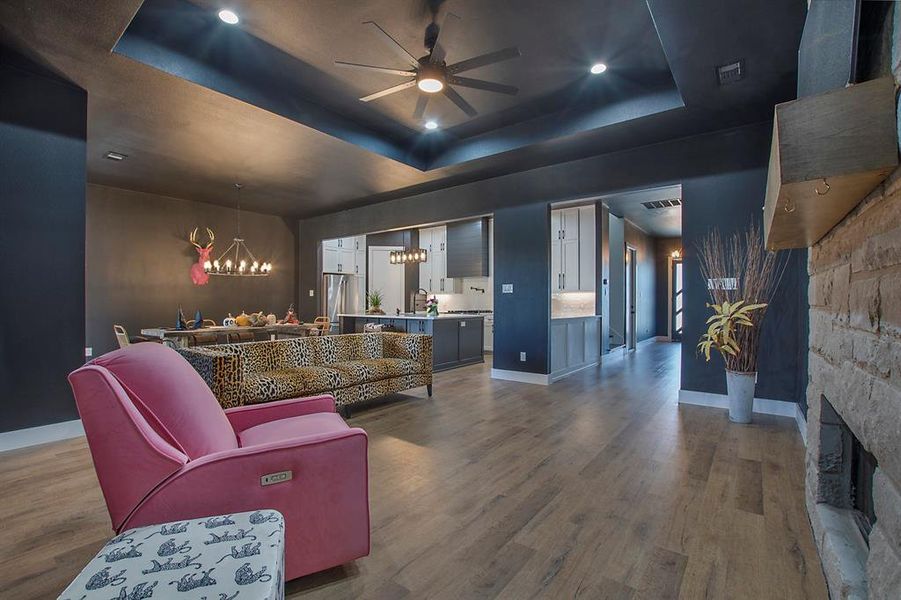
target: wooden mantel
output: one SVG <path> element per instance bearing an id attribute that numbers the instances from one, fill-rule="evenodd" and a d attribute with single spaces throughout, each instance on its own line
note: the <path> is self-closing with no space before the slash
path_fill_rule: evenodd
<path id="1" fill-rule="evenodd" d="M 776 106 L 765 205 L 765 235 L 767 248 L 772 250 L 809 247 L 819 240 L 892 172 L 898 166 L 898 138 L 895 109 L 895 87 L 892 77 L 885 77 Z"/>

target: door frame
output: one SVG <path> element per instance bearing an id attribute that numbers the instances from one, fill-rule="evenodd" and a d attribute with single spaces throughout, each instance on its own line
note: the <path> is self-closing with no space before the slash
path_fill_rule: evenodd
<path id="1" fill-rule="evenodd" d="M 684 265 L 683 258 L 676 259 L 669 255 L 668 260 L 668 295 L 667 336 L 668 341 L 681 341 L 681 335 L 677 336 L 674 330 L 676 309 L 674 301 L 675 295 L 675 271 L 677 263 L 682 264 L 683 272 L 682 276 L 683 280 L 681 292 L 683 296 L 682 304 L 683 306 L 683 331 L 684 329 L 684 309 L 685 305 L 684 294 Z"/>
<path id="2" fill-rule="evenodd" d="M 637 314 L 638 310 L 637 289 L 638 289 L 637 282 L 638 271 L 637 262 L 637 249 L 626 243 L 625 250 L 625 267 L 626 271 L 625 284 L 625 321 L 626 329 L 624 342 L 626 351 L 635 351 L 637 347 Z"/>
<path id="3" fill-rule="evenodd" d="M 370 287 L 370 279 L 373 271 L 372 267 L 373 263 L 373 251 L 402 251 L 406 249 L 402 246 L 367 246 L 367 266 L 364 304 L 367 310 L 369 309 L 368 302 L 368 295 Z M 397 265 L 401 270 L 401 296 L 402 306 L 406 307 L 406 268 L 404 264 Z"/>

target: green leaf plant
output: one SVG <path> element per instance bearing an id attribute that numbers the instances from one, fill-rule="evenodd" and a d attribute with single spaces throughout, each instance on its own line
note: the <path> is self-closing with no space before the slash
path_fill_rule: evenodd
<path id="1" fill-rule="evenodd" d="M 737 356 L 742 352 L 740 341 L 739 328 L 744 327 L 755 327 L 751 317 L 752 312 L 766 307 L 767 303 L 747 304 L 742 300 L 731 303 L 725 300 L 722 304 L 707 304 L 715 313 L 706 320 L 708 327 L 707 332 L 702 335 L 698 344 L 698 351 L 704 353 L 706 360 L 710 361 L 712 350 L 718 351 L 725 359 Z"/>

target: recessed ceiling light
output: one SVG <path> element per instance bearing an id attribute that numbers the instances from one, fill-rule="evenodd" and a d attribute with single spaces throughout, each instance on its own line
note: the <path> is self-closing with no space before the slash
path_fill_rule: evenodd
<path id="1" fill-rule="evenodd" d="M 437 122 L 433 120 L 428 120 L 424 125 L 424 127 L 428 130 L 434 130 L 438 128 L 438 124 Z"/>
<path id="2" fill-rule="evenodd" d="M 122 161 L 126 159 L 127 155 L 117 152 L 112 151 L 108 151 L 104 156 L 105 158 L 116 161 Z"/>
<path id="3" fill-rule="evenodd" d="M 224 9 L 219 11 L 218 15 L 221 20 L 226 23 L 232 25 L 236 24 L 240 21 L 236 13 L 228 9 Z"/>
<path id="4" fill-rule="evenodd" d="M 607 69 L 607 65 L 599 62 L 592 65 L 589 71 L 593 74 L 599 74 L 604 73 Z"/>

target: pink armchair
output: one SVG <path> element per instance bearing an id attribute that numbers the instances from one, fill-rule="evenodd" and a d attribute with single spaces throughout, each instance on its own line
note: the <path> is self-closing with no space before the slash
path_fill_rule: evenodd
<path id="1" fill-rule="evenodd" d="M 367 435 L 362 429 L 349 427 L 336 413 L 332 396 L 287 400 L 223 410 L 201 377 L 176 351 L 159 344 L 138 344 L 106 354 L 69 375 L 113 528 L 117 532 L 138 526 L 267 508 L 281 511 L 286 521 L 286 579 L 291 579 L 336 566 L 367 555 L 370 549 L 368 490 Z M 276 483 L 265 482 L 262 477 L 275 474 Z"/>

